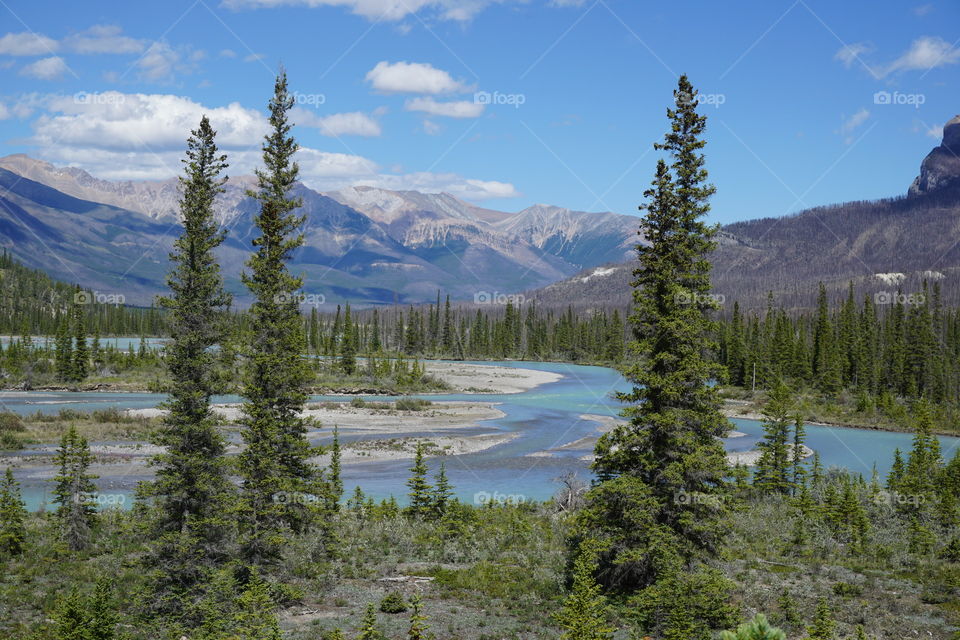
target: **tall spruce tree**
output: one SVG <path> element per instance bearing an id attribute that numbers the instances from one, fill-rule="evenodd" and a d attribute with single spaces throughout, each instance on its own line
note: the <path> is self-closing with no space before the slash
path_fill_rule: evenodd
<path id="1" fill-rule="evenodd" d="M 766 493 L 789 494 L 792 486 L 791 472 L 793 467 L 791 460 L 790 440 L 792 397 L 789 389 L 782 381 L 777 383 L 771 391 L 763 411 L 764 418 L 763 423 L 764 435 L 758 446 L 761 452 L 754 481 L 756 487 Z"/>
<path id="2" fill-rule="evenodd" d="M 561 640 L 609 640 L 616 629 L 608 624 L 609 607 L 600 585 L 596 583 L 594 576 L 597 566 L 596 556 L 598 551 L 596 542 L 588 539 L 580 543 L 573 569 L 573 580 L 571 590 L 564 601 L 562 609 L 554 616 L 562 629 Z"/>
<path id="3" fill-rule="evenodd" d="M 78 434 L 75 427 L 71 426 L 61 439 L 54 461 L 58 468 L 58 473 L 54 479 L 53 502 L 58 505 L 56 515 L 59 522 L 62 539 L 75 551 L 82 550 L 88 545 L 96 512 L 94 502 L 95 486 L 92 481 L 97 477 L 88 473 L 92 458 L 86 439 Z"/>
<path id="4" fill-rule="evenodd" d="M 218 357 L 210 348 L 224 342 L 227 332 L 225 312 L 230 303 L 214 252 L 225 238 L 214 217 L 213 205 L 227 178 L 220 175 L 227 166 L 226 156 L 218 153 L 213 129 L 206 115 L 188 139 L 180 205 L 184 229 L 169 257 L 173 267 L 166 281 L 172 294 L 159 300 L 168 313 L 172 340 L 165 346 L 165 361 L 171 380 L 163 426 L 154 433 L 153 443 L 165 449 L 151 461 L 158 467 L 155 481 L 143 485 L 139 491 L 154 502 L 151 527 L 155 544 L 145 560 L 154 571 L 159 592 L 152 602 L 180 609 L 176 599 L 191 596 L 191 588 L 202 583 L 211 567 L 226 557 L 223 543 L 229 528 L 226 514 L 232 487 L 228 478 L 225 443 L 216 426 L 217 419 L 210 409 L 211 396 L 224 388 Z"/>
<path id="5" fill-rule="evenodd" d="M 0 558 L 8 557 L 20 554 L 24 550 L 26 539 L 26 530 L 25 525 L 27 514 L 19 489 L 19 485 L 14 478 L 11 467 L 8 466 L 0 483 Z"/>
<path id="6" fill-rule="evenodd" d="M 722 496 L 727 465 L 720 438 L 729 431 L 729 422 L 722 416 L 717 392 L 709 383 L 721 373 L 709 358 L 714 328 L 710 315 L 715 306 L 710 293 L 710 265 L 706 256 L 714 249 L 716 228 L 703 222 L 714 187 L 706 183 L 702 139 L 706 118 L 696 112 L 696 93 L 685 75 L 674 92 L 675 107 L 667 110 L 672 128 L 655 148 L 668 151 L 671 163 L 659 160 L 652 187 L 646 191 L 642 229 L 650 245 L 638 245 L 639 268 L 635 269 L 632 350 L 643 358 L 625 371 L 634 389 L 618 397 L 631 405 L 623 412 L 630 422 L 601 437 L 596 448 L 595 470 L 601 482 L 588 494 L 587 505 L 579 517 L 581 536 L 597 538 L 605 550 L 600 554 L 598 579 L 609 588 L 626 591 L 647 586 L 715 552 L 724 532 Z"/>
<path id="7" fill-rule="evenodd" d="M 410 501 L 406 512 L 412 517 L 426 519 L 430 517 L 432 504 L 430 484 L 426 480 L 428 469 L 424 459 L 424 446 L 422 441 L 417 441 L 414 464 L 410 469 L 411 476 L 406 483 L 410 490 L 409 495 Z"/>
<path id="8" fill-rule="evenodd" d="M 255 562 L 268 561 L 279 553 L 285 527 L 298 532 L 308 528 L 315 514 L 308 501 L 289 498 L 304 494 L 319 495 L 317 470 L 310 461 L 315 451 L 306 438 L 308 422 L 300 415 L 306 401 L 305 386 L 312 373 L 303 355 L 306 347 L 298 294 L 303 279 L 290 274 L 287 265 L 294 251 L 304 243 L 300 229 L 306 218 L 293 213 L 302 203 L 291 195 L 300 168 L 292 159 L 299 146 L 290 134 L 289 112 L 295 100 L 288 90 L 286 73 L 281 71 L 275 82 L 274 94 L 269 103 L 270 127 L 263 146 L 264 170 L 257 170 L 258 189 L 247 194 L 259 202 L 260 209 L 254 220 L 260 235 L 252 241 L 256 250 L 247 263 L 252 273 L 243 273 L 243 281 L 255 298 L 250 310 L 251 331 L 243 383 L 243 439 L 247 446 L 238 458 L 242 482 L 241 503 L 244 556 Z"/>
<path id="9" fill-rule="evenodd" d="M 84 305 L 78 304 L 80 289 L 77 287 L 72 313 L 73 318 L 74 344 L 71 358 L 70 373 L 71 379 L 76 382 L 81 382 L 87 378 L 89 369 L 89 347 L 88 347 Z"/>

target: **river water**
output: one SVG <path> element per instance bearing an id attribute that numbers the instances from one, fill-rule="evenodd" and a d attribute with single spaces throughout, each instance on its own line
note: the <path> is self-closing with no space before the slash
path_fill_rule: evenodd
<path id="1" fill-rule="evenodd" d="M 598 423 L 580 417 L 584 414 L 616 416 L 623 406 L 611 397 L 612 392 L 629 390 L 630 384 L 617 372 L 609 368 L 566 364 L 506 361 L 477 363 L 513 368 L 526 368 L 560 373 L 562 379 L 519 394 L 433 394 L 422 397 L 435 400 L 495 402 L 506 415 L 499 419 L 482 422 L 479 427 L 456 432 L 464 435 L 498 432 L 518 433 L 516 439 L 475 454 L 428 459 L 428 464 L 434 471 L 444 459 L 448 475 L 460 498 L 469 502 L 504 499 L 542 500 L 551 497 L 559 487 L 555 479 L 572 470 L 587 482 L 590 478 L 589 463 L 581 458 L 592 453 L 590 448 L 555 450 L 562 445 L 597 434 Z M 874 464 L 882 476 L 887 475 L 895 448 L 908 451 L 913 437 L 909 434 L 813 425 L 807 425 L 807 445 L 819 452 L 824 466 L 845 467 L 868 478 Z M 36 412 L 55 413 L 64 407 L 85 411 L 113 406 L 123 409 L 154 407 L 164 396 L 150 393 L 64 392 L 0 392 L 0 407 L 22 414 Z M 344 467 L 343 478 L 347 495 L 357 486 L 376 499 L 393 495 L 404 501 L 410 460 L 351 464 Z M 135 483 L 145 478 L 144 468 L 120 463 L 100 468 L 97 482 L 105 503 L 129 507 Z M 49 496 L 52 468 L 26 466 L 14 469 L 29 507 L 36 510 Z M 763 430 L 759 421 L 732 419 L 734 429 L 746 435 L 725 440 L 728 451 L 754 450 Z M 951 458 L 960 445 L 960 437 L 940 437 L 944 458 Z M 343 400 L 343 396 L 313 396 L 311 401 Z M 217 397 L 216 402 L 237 402 L 238 397 Z M 397 435 L 430 435 L 426 431 Z M 26 455 L 45 455 L 38 451 L 27 450 Z M 546 450 L 550 455 L 530 456 Z"/>

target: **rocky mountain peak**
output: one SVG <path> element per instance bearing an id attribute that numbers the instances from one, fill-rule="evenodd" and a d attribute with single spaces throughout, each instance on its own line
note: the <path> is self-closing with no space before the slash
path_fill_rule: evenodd
<path id="1" fill-rule="evenodd" d="M 918 196 L 930 193 L 956 189 L 960 191 L 960 114 L 947 121 L 943 129 L 943 138 L 941 144 L 930 152 L 922 162 L 920 174 L 914 181 L 909 190 L 909 196 Z"/>

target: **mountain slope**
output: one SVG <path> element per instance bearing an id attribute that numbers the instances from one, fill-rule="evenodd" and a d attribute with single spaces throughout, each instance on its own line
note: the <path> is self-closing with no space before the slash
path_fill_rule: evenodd
<path id="1" fill-rule="evenodd" d="M 810 209 L 791 216 L 744 221 L 722 227 L 718 248 L 712 256 L 714 292 L 730 302 L 736 300 L 747 307 L 764 308 L 768 291 L 774 293 L 779 303 L 789 307 L 805 307 L 813 304 L 819 280 L 835 291 L 845 290 L 851 280 L 868 293 L 895 292 L 898 286 L 907 291 L 920 286 L 923 280 L 939 280 L 946 300 L 960 300 L 960 115 L 946 124 L 943 143 L 931 151 L 921 164 L 921 172 L 906 196 L 869 202 L 853 202 Z M 609 301 L 625 306 L 630 303 L 629 286 L 633 262 L 586 270 L 568 279 L 528 293 L 528 297 L 550 305 L 594 306 L 597 301 Z"/>

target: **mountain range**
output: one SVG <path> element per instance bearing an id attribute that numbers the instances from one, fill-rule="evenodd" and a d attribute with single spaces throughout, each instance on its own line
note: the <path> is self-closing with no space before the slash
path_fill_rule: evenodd
<path id="1" fill-rule="evenodd" d="M 740 302 L 743 307 L 766 308 L 768 294 L 773 293 L 775 304 L 790 308 L 809 308 L 814 304 L 820 281 L 836 295 L 843 295 L 852 281 L 860 294 L 874 295 L 881 299 L 894 299 L 898 288 L 908 292 L 939 281 L 945 300 L 960 301 L 960 115 L 945 123 L 942 142 L 932 150 L 921 163 L 920 171 L 904 195 L 873 201 L 857 201 L 809 209 L 789 216 L 741 221 L 721 227 L 717 249 L 710 258 L 713 265 L 713 289 L 719 300 Z M 599 303 L 629 306 L 633 262 L 604 264 L 553 284 L 525 293 L 525 297 L 546 305 L 592 307 Z"/>
<path id="2" fill-rule="evenodd" d="M 347 301 L 357 305 L 427 302 L 440 290 L 461 301 L 496 299 L 496 294 L 523 292 L 526 297 L 551 306 L 627 305 L 640 219 L 633 216 L 575 211 L 542 203 L 514 213 L 480 207 L 445 193 L 434 194 L 357 186 L 323 194 L 298 183 L 294 190 L 307 217 L 304 246 L 295 253 L 292 270 L 305 276 L 304 292 L 331 305 Z M 946 124 L 942 143 L 929 153 L 905 195 L 876 201 L 858 201 L 806 210 L 790 216 L 738 222 L 722 227 L 717 251 L 712 255 L 715 293 L 749 307 L 764 306 L 770 291 L 786 306 L 810 306 L 820 280 L 833 290 L 843 290 L 851 280 L 870 292 L 916 286 L 923 280 L 940 280 L 946 294 L 960 295 L 960 115 Z M 177 180 L 107 182 L 74 167 L 59 167 L 19 154 L 0 158 L 0 245 L 26 265 L 106 294 L 121 294 L 127 302 L 144 304 L 163 289 L 172 241 L 180 231 Z M 239 279 L 256 233 L 253 220 L 258 204 L 245 193 L 256 185 L 253 176 L 234 176 L 228 182 L 214 212 L 228 233 L 219 253 L 228 287 L 243 305 L 245 291 Z"/>
<path id="3" fill-rule="evenodd" d="M 302 200 L 301 212 L 307 216 L 304 246 L 295 253 L 292 269 L 305 277 L 305 292 L 339 303 L 348 300 L 356 304 L 415 303 L 433 299 L 439 289 L 458 299 L 516 291 L 549 284 L 597 264 L 629 258 L 639 221 L 636 217 L 607 213 L 585 213 L 542 204 L 514 213 L 481 208 L 445 193 L 431 194 L 360 186 L 324 194 L 298 183 L 293 194 Z M 178 180 L 110 182 L 96 178 L 79 168 L 54 166 L 18 153 L 0 159 L 0 244 L 25 264 L 105 292 L 120 293 L 129 302 L 144 303 L 161 290 L 173 239 L 179 233 Z M 216 205 L 215 215 L 228 232 L 219 253 L 229 289 L 243 297 L 239 276 L 251 248 L 257 204 L 245 192 L 256 185 L 253 176 L 231 177 Z"/>

